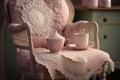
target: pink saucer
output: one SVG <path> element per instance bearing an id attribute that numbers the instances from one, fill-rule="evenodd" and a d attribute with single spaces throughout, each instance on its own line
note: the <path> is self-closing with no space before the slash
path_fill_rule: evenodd
<path id="1" fill-rule="evenodd" d="M 89 46 L 85 48 L 80 48 L 75 46 L 77 45 L 73 44 L 70 44 L 65 48 L 73 50 L 84 50 L 88 48 Z"/>
<path id="2" fill-rule="evenodd" d="M 66 49 L 77 50 L 84 50 L 89 48 L 90 47 L 94 47 L 94 42 L 90 41 L 88 45 L 88 47 L 84 48 L 75 47 L 77 46 L 74 44 L 69 44 L 66 48 Z"/>

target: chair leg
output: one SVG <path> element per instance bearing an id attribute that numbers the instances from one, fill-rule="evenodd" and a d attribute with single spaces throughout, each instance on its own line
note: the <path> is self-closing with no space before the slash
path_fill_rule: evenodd
<path id="1" fill-rule="evenodd" d="M 103 72 L 101 74 L 101 80 L 106 80 L 106 74 L 108 63 L 109 62 L 105 62 L 103 65 Z"/>
<path id="2" fill-rule="evenodd" d="M 44 73 L 42 72 L 40 72 L 36 74 L 36 79 L 39 80 L 44 80 Z"/>
<path id="3" fill-rule="evenodd" d="M 22 74 L 21 80 L 24 80 L 24 74 Z"/>
<path id="4" fill-rule="evenodd" d="M 92 80 L 96 80 L 96 75 L 94 75 L 89 79 Z"/>
<path id="5" fill-rule="evenodd" d="M 41 72 L 41 80 L 44 80 L 44 74 L 45 73 Z"/>

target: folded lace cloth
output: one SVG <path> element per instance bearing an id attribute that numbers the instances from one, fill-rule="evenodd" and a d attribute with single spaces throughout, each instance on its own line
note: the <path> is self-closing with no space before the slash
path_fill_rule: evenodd
<path id="1" fill-rule="evenodd" d="M 34 55 L 36 60 L 38 63 L 43 65 L 47 68 L 49 72 L 51 77 L 53 80 L 56 79 L 56 70 L 60 71 L 63 75 L 65 75 L 66 78 L 69 78 L 73 80 L 89 80 L 89 78 L 93 75 L 94 75 L 97 70 L 97 69 L 101 68 L 105 61 L 109 62 L 110 66 L 111 66 L 111 70 L 114 71 L 114 63 L 110 57 L 109 54 L 100 50 L 95 49 L 91 48 L 89 48 L 86 50 L 64 50 L 62 51 L 58 54 L 49 53 L 49 50 L 41 48 L 36 48 L 35 51 Z"/>

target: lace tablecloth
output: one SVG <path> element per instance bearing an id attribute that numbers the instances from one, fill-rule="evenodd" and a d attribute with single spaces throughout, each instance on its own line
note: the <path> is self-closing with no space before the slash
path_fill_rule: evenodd
<path id="1" fill-rule="evenodd" d="M 109 54 L 100 50 L 95 49 L 91 48 L 89 48 L 86 50 L 66 50 L 66 49 L 57 54 L 51 53 L 50 54 L 49 50 L 41 48 L 36 48 L 35 51 L 34 55 L 35 57 L 36 62 L 38 62 L 40 64 L 45 65 L 48 70 L 52 79 L 54 80 L 56 78 L 55 74 L 55 70 L 61 71 L 60 72 L 64 75 L 65 75 L 66 78 L 69 78 L 73 80 L 87 80 L 93 75 L 94 75 L 97 70 L 97 69 L 101 68 L 105 61 L 109 62 L 110 66 L 111 66 L 111 70 L 114 71 L 114 63 L 110 57 Z"/>

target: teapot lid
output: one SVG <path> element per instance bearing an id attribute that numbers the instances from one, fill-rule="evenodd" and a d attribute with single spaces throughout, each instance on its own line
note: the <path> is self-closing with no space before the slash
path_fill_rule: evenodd
<path id="1" fill-rule="evenodd" d="M 47 39 L 66 39 L 62 36 L 56 31 L 56 32 L 49 36 Z"/>

